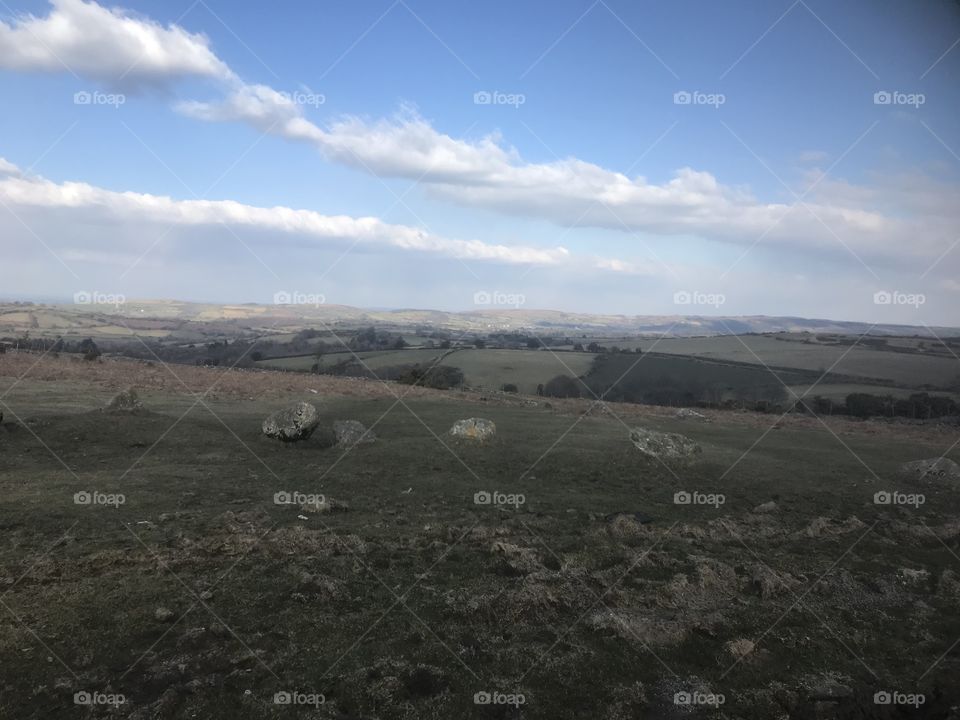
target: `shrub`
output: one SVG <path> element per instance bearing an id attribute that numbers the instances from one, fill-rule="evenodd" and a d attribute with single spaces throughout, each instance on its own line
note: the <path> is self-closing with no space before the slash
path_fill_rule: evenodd
<path id="1" fill-rule="evenodd" d="M 547 396 L 561 398 L 575 398 L 581 396 L 581 383 L 575 378 L 565 375 L 558 375 L 551 379 L 544 385 L 543 394 Z"/>

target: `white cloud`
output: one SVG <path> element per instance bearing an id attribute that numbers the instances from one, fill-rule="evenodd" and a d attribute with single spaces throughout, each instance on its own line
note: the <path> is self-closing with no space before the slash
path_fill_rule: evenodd
<path id="1" fill-rule="evenodd" d="M 28 15 L 18 17 L 9 24 L 0 21 L 0 68 L 24 71 L 58 72 L 66 71 L 107 84 L 130 86 L 160 84 L 172 78 L 187 76 L 201 76 L 224 79 L 233 78 L 232 71 L 210 50 L 208 39 L 203 35 L 191 33 L 176 25 L 165 27 L 150 19 L 138 17 L 122 9 L 110 9 L 82 0 L 52 0 L 50 13 L 43 17 Z"/>
<path id="2" fill-rule="evenodd" d="M 375 217 L 328 216 L 309 210 L 299 210 L 286 207 L 258 207 L 227 200 L 177 200 L 169 197 L 131 192 L 116 192 L 78 182 L 55 183 L 42 178 L 11 175 L 0 177 L 0 202 L 12 209 L 38 209 L 62 213 L 64 227 L 69 228 L 72 211 L 82 211 L 106 227 L 137 223 L 198 227 L 226 225 L 238 230 L 251 229 L 322 240 L 347 240 L 371 246 L 429 253 L 469 261 L 485 261 L 509 264 L 529 264 L 548 267 L 572 263 L 622 273 L 638 273 L 644 271 L 641 266 L 610 259 L 574 256 L 564 247 L 546 248 L 485 243 L 481 241 L 444 238 L 413 227 L 386 223 Z M 0 168 L 13 167 L 0 157 Z"/>
<path id="3" fill-rule="evenodd" d="M 377 176 L 416 179 L 437 197 L 457 204 L 548 221 L 565 227 L 582 226 L 656 235 L 683 242 L 692 237 L 743 246 L 779 246 L 806 252 L 854 255 L 866 264 L 923 266 L 940 256 L 954 242 L 960 215 L 954 204 L 957 188 L 923 179 L 894 187 L 882 179 L 870 187 L 824 179 L 801 206 L 791 207 L 794 198 L 773 202 L 760 199 L 746 189 L 726 185 L 709 172 L 683 166 L 669 180 L 653 182 L 572 157 L 544 163 L 528 162 L 496 133 L 473 139 L 455 138 L 441 132 L 414 112 L 406 109 L 393 118 L 370 121 L 355 117 L 342 118 L 322 127 L 310 121 L 290 95 L 261 84 L 245 85 L 211 50 L 206 37 L 81 0 L 53 0 L 53 9 L 45 18 L 20 17 L 10 25 L 0 23 L 0 67 L 28 70 L 70 70 L 110 83 L 123 76 L 141 83 L 159 82 L 187 74 L 215 78 L 226 97 L 215 102 L 183 101 L 176 106 L 184 114 L 210 122 L 244 122 L 259 130 L 312 146 L 330 160 Z M 820 151 L 810 151 L 801 160 L 812 162 L 826 159 Z M 433 243 L 409 236 L 404 243 Z M 819 172 L 809 169 L 807 177 L 815 180 Z M 458 252 L 481 252 L 466 245 Z"/>
<path id="4" fill-rule="evenodd" d="M 20 176 L 20 169 L 14 164 L 0 157 L 0 177 L 7 176 Z"/>
<path id="5" fill-rule="evenodd" d="M 283 95 L 262 86 L 244 87 L 221 103 L 192 103 L 181 106 L 182 112 L 207 121 L 244 121 L 260 130 L 315 146 L 326 158 L 380 177 L 399 177 L 417 180 L 440 198 L 456 203 L 523 217 L 542 219 L 564 226 L 593 227 L 670 236 L 695 236 L 727 243 L 750 245 L 759 240 L 800 250 L 855 255 L 866 263 L 897 263 L 905 259 L 918 263 L 937 256 L 951 243 L 960 215 L 951 199 L 957 188 L 941 185 L 934 194 L 916 192 L 917 184 L 881 192 L 876 187 L 856 186 L 836 181 L 823 183 L 801 205 L 791 208 L 793 197 L 783 202 L 764 202 L 745 189 L 725 185 L 709 172 L 681 167 L 668 182 L 652 183 L 642 176 L 632 177 L 573 157 L 546 163 L 528 163 L 496 134 L 473 140 L 454 138 L 440 132 L 409 109 L 390 120 L 367 121 L 354 117 L 334 121 L 326 130 L 313 123 Z M 808 185 L 819 179 L 819 172 L 806 174 Z M 894 204 L 913 212 L 890 212 Z"/>

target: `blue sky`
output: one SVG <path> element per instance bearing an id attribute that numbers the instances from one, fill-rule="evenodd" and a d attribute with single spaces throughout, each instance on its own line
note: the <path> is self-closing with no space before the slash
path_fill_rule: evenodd
<path id="1" fill-rule="evenodd" d="M 0 16 L 0 239 L 4 296 L 67 297 L 80 290 L 203 300 L 270 302 L 278 290 L 323 294 L 328 302 L 367 306 L 475 309 L 475 292 L 522 294 L 527 307 L 628 314 L 774 314 L 957 325 L 960 212 L 955 208 L 960 170 L 960 4 L 953 2 L 619 2 L 288 2 L 273 8 L 212 0 L 107 4 L 11 2 Z M 677 293 L 723 298 L 722 303 L 678 305 Z M 482 92 L 501 93 L 491 105 L 474 101 Z M 99 93 L 90 104 L 76 104 L 77 92 Z M 678 105 L 674 94 L 687 92 L 694 102 Z"/>

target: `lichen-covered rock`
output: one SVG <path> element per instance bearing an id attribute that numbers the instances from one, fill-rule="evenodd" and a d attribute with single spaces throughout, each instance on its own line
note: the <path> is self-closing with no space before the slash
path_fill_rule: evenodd
<path id="1" fill-rule="evenodd" d="M 308 438 L 316 428 L 319 422 L 319 416 L 316 407 L 309 403 L 301 402 L 269 415 L 263 422 L 262 431 L 265 436 L 288 442 L 293 442 Z"/>
<path id="2" fill-rule="evenodd" d="M 630 439 L 638 450 L 648 457 L 665 461 L 686 462 L 691 460 L 702 451 L 696 442 L 685 436 L 675 433 L 664 433 L 637 426 L 630 431 Z"/>
<path id="3" fill-rule="evenodd" d="M 920 483 L 940 483 L 952 485 L 960 485 L 960 465 L 948 458 L 941 457 L 908 462 L 902 465 L 900 469 L 901 476 Z"/>
<path id="4" fill-rule="evenodd" d="M 471 418 L 456 421 L 450 431 L 450 435 L 459 438 L 482 442 L 492 437 L 496 434 L 496 426 L 493 421 L 481 418 Z"/>
<path id="5" fill-rule="evenodd" d="M 106 407 L 107 410 L 114 411 L 134 411 L 143 409 L 143 404 L 134 388 L 128 388 L 113 397 Z"/>
<path id="6" fill-rule="evenodd" d="M 336 442 L 338 446 L 345 447 L 351 447 L 361 444 L 373 443 L 376 439 L 376 436 L 372 430 L 368 430 L 361 422 L 354 420 L 339 420 L 334 423 L 333 428 L 336 435 Z"/>

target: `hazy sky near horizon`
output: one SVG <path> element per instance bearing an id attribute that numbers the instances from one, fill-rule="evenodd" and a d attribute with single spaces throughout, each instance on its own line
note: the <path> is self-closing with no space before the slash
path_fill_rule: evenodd
<path id="1" fill-rule="evenodd" d="M 633 0 L 556 0 L 548 2 L 389 0 L 241 3 L 218 0 L 127 0 L 121 5 L 70 0 L 5 0 L 0 15 L 0 297 L 64 297 L 91 292 L 210 301 L 271 302 L 278 293 L 323 296 L 327 302 L 363 306 L 474 310 L 488 302 L 572 311 L 635 314 L 764 314 L 960 326 L 960 4 L 954 0 L 763 0 L 640 2 Z"/>

